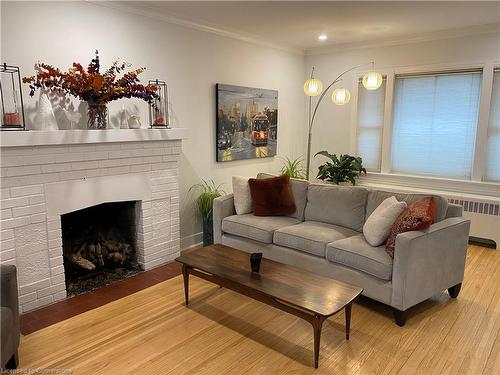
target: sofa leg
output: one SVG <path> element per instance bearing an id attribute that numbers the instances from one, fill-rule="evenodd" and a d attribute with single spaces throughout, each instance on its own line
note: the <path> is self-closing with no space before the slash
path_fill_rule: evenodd
<path id="1" fill-rule="evenodd" d="M 11 370 L 17 369 L 19 362 L 18 352 L 16 349 L 16 351 L 13 355 L 8 361 L 5 366 L 6 369 Z"/>
<path id="2" fill-rule="evenodd" d="M 393 313 L 396 324 L 401 327 L 405 325 L 406 321 L 406 311 L 403 311 L 393 308 Z"/>
<path id="3" fill-rule="evenodd" d="M 461 283 L 460 283 L 450 288 L 448 288 L 448 292 L 451 298 L 457 298 L 461 289 Z"/>

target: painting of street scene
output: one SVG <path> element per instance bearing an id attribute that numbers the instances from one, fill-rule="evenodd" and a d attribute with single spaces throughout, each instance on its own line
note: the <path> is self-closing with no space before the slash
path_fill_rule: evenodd
<path id="1" fill-rule="evenodd" d="M 217 161 L 221 162 L 255 158 L 271 157 L 276 155 L 277 139 L 278 107 L 278 90 L 273 90 L 218 84 L 216 88 L 217 92 Z"/>

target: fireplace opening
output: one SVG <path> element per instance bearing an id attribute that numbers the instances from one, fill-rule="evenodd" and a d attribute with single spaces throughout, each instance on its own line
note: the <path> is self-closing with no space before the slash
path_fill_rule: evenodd
<path id="1" fill-rule="evenodd" d="M 63 253 L 67 295 L 73 295 L 80 294 L 114 282 L 136 273 L 141 270 L 137 260 L 137 213 L 139 202 L 133 201 L 123 202 L 105 203 L 65 214 L 61 216 L 62 226 Z"/>

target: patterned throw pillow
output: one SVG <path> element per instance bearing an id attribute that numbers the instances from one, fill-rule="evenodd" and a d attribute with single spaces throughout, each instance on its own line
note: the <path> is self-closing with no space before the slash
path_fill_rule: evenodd
<path id="1" fill-rule="evenodd" d="M 421 230 L 428 228 L 433 222 L 434 224 L 436 208 L 435 202 L 433 197 L 427 197 L 414 202 L 408 206 L 408 208 L 403 211 L 396 220 L 393 225 L 386 243 L 386 252 L 392 257 L 394 257 L 394 253 L 396 238 L 398 234 L 410 231 Z"/>

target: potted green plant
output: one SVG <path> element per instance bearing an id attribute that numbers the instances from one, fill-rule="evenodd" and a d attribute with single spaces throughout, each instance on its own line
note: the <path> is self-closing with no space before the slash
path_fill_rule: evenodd
<path id="1" fill-rule="evenodd" d="M 326 151 L 319 151 L 315 156 L 319 155 L 327 157 L 331 160 L 319 166 L 318 170 L 317 178 L 324 181 L 332 182 L 338 185 L 338 184 L 349 181 L 352 185 L 356 185 L 356 180 L 362 172 L 366 174 L 366 170 L 362 165 L 362 161 L 361 157 L 356 157 L 346 154 L 340 154 L 338 158 L 336 154 L 331 154 Z"/>
<path id="2" fill-rule="evenodd" d="M 199 191 L 200 193 L 195 200 L 195 203 L 198 211 L 202 218 L 203 228 L 203 246 L 207 246 L 213 244 L 213 218 L 212 214 L 213 208 L 213 200 L 218 197 L 222 196 L 225 192 L 219 188 L 223 185 L 222 184 L 218 185 L 212 180 L 202 180 L 202 182 L 194 185 L 189 189 L 189 192 L 194 191 Z"/>
<path id="3" fill-rule="evenodd" d="M 291 178 L 302 179 L 306 179 L 305 171 L 302 163 L 303 161 L 301 157 L 291 160 L 287 157 L 281 158 L 283 161 L 283 165 L 279 174 L 288 176 Z"/>

